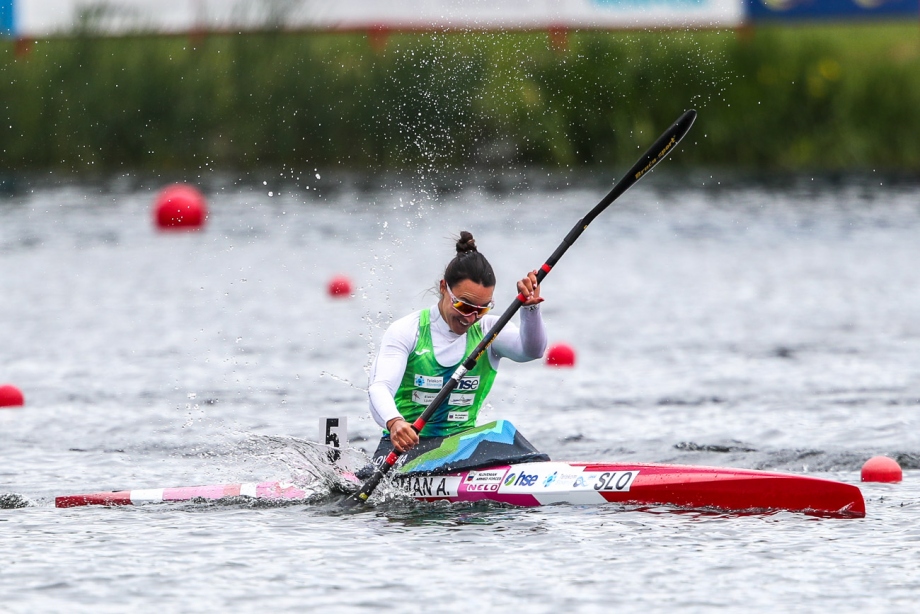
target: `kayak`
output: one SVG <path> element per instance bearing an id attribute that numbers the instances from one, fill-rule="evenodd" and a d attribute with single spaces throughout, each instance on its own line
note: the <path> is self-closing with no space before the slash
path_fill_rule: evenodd
<path id="1" fill-rule="evenodd" d="M 853 485 L 807 476 L 742 469 L 664 464 L 548 462 L 496 466 L 439 475 L 398 475 L 393 482 L 412 497 L 421 501 L 472 502 L 489 501 L 528 507 L 563 503 L 581 505 L 612 503 L 637 506 L 752 513 L 787 511 L 827 517 L 865 517 L 865 505 L 860 489 Z M 61 508 L 92 505 L 136 505 L 150 503 L 187 501 L 196 499 L 215 500 L 233 497 L 273 500 L 303 500 L 315 493 L 285 482 L 250 483 L 106 492 L 60 496 L 55 499 L 55 506 Z M 358 485 L 353 475 L 347 477 Z"/>
<path id="2" fill-rule="evenodd" d="M 785 511 L 832 517 L 864 517 L 866 508 L 860 489 L 853 485 L 808 476 L 743 469 L 668 464 L 557 462 L 540 452 L 508 421 L 500 420 L 445 438 L 429 438 L 403 457 L 399 468 L 392 475 L 393 484 L 418 501 L 457 503 L 487 501 L 528 507 L 557 504 L 587 505 L 613 503 L 642 507 L 660 507 L 747 513 Z M 316 487 L 311 490 L 290 483 L 268 482 L 102 492 L 56 497 L 55 507 L 132 505 L 195 500 L 216 500 L 232 497 L 272 500 L 305 500 L 317 494 Z M 355 474 L 336 465 L 339 449 L 347 440 L 344 419 L 323 419 L 320 440 L 335 444 L 326 453 L 333 467 L 339 490 L 357 491 L 363 483 Z"/>

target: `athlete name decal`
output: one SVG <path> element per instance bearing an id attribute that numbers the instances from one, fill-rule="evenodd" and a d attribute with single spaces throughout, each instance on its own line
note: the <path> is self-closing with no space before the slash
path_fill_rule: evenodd
<path id="1" fill-rule="evenodd" d="M 414 497 L 435 498 L 448 498 L 457 496 L 457 492 L 461 479 L 459 476 L 410 476 L 401 478 L 398 481 L 399 485 L 409 494 Z"/>

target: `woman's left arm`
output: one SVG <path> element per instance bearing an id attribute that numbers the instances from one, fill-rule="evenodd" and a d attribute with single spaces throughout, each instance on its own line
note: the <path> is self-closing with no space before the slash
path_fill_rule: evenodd
<path id="1" fill-rule="evenodd" d="M 520 329 L 510 321 L 498 335 L 491 348 L 498 357 L 506 357 L 517 362 L 524 362 L 541 358 L 545 351 L 547 343 L 546 333 L 540 310 L 539 304 L 544 300 L 540 295 L 540 289 L 536 279 L 536 271 L 533 271 L 517 283 L 517 289 L 526 299 L 520 311 L 521 324 Z"/>

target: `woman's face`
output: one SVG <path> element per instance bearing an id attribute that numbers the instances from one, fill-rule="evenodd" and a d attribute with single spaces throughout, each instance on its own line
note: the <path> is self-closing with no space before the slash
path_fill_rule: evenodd
<path id="1" fill-rule="evenodd" d="M 491 304 L 494 286 L 487 287 L 470 280 L 464 280 L 457 283 L 452 287 L 448 287 L 443 279 L 440 283 L 441 300 L 439 304 L 439 311 L 452 332 L 459 335 L 465 334 L 470 326 L 482 317 L 477 313 L 473 313 L 466 316 L 453 307 L 453 300 L 450 295 L 451 292 L 458 299 L 472 305 L 481 306 L 487 306 Z"/>

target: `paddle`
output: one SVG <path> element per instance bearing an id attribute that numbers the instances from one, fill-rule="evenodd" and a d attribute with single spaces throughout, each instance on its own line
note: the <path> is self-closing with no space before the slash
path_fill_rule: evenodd
<path id="1" fill-rule="evenodd" d="M 542 281 L 552 268 L 596 217 L 669 154 L 677 145 L 690 129 L 697 115 L 696 110 L 688 110 L 664 132 L 612 190 L 583 218 L 576 224 L 537 273 L 538 283 Z M 479 358 L 483 355 L 499 333 L 527 299 L 520 293 L 473 351 L 456 370 L 412 426 L 417 432 L 421 432 L 428 420 L 457 386 L 464 375 L 474 367 Z M 362 486 L 361 490 L 342 502 L 347 506 L 353 506 L 366 501 L 398 460 L 400 453 L 394 449 L 384 462 Z"/>

